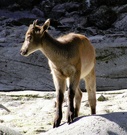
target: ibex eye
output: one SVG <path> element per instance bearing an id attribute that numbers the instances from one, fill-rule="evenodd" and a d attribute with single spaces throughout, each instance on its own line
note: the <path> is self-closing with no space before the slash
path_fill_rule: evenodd
<path id="1" fill-rule="evenodd" d="M 28 40 L 30 41 L 32 38 L 32 36 L 28 36 L 27 39 Z"/>

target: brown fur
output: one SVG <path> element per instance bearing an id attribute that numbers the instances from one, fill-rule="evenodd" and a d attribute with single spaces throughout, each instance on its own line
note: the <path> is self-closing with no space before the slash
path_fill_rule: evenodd
<path id="1" fill-rule="evenodd" d="M 37 50 L 40 50 L 48 59 L 49 64 L 53 78 L 54 83 L 57 95 L 57 106 L 55 118 L 53 127 L 58 127 L 60 124 L 62 117 L 62 105 L 64 97 L 64 93 L 66 89 L 66 84 L 68 88 L 68 105 L 67 122 L 69 123 L 73 121 L 74 117 L 77 117 L 79 112 L 81 102 L 82 94 L 81 89 L 80 91 L 79 85 L 80 79 L 84 79 L 85 81 L 86 87 L 88 94 L 88 98 L 91 109 L 91 114 L 95 114 L 96 112 L 96 86 L 95 65 L 95 51 L 89 40 L 83 35 L 79 34 L 71 33 L 67 35 L 60 37 L 56 39 L 50 36 L 46 30 L 48 29 L 51 20 L 47 20 L 44 24 L 43 26 L 38 26 L 35 21 L 30 27 L 29 27 L 25 37 L 25 40 L 21 49 L 21 53 L 23 56 L 27 56 Z"/>

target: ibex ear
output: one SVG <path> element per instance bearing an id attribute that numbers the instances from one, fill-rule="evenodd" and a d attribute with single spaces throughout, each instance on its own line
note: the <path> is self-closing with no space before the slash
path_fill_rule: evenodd
<path id="1" fill-rule="evenodd" d="M 43 31 L 47 30 L 49 28 L 50 24 L 50 19 L 47 19 L 43 25 Z"/>
<path id="2" fill-rule="evenodd" d="M 34 20 L 33 23 L 33 27 L 34 29 L 37 24 L 37 21 L 39 20 Z"/>

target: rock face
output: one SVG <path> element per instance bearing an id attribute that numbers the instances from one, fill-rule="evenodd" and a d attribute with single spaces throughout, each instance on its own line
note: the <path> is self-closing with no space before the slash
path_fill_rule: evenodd
<path id="1" fill-rule="evenodd" d="M 24 90 L 28 89 L 33 90 L 54 90 L 52 79 L 48 65 L 47 60 L 42 53 L 38 52 L 32 55 L 27 58 L 20 56 L 19 52 L 22 44 L 24 40 L 24 36 L 27 29 L 30 23 L 32 23 L 34 19 L 39 19 L 40 26 L 47 18 L 52 17 L 51 26 L 49 32 L 55 37 L 71 32 L 81 33 L 85 35 L 89 38 L 96 49 L 97 57 L 97 66 L 96 70 L 97 76 L 97 90 L 121 89 L 127 87 L 126 80 L 127 82 L 126 71 L 127 73 L 126 62 L 127 49 L 126 42 L 127 44 L 126 32 L 127 28 L 126 27 L 127 10 L 126 9 L 126 1 L 117 1 L 116 5 L 110 2 L 112 1 L 104 1 L 103 5 L 101 1 L 86 0 L 84 3 L 78 1 L 74 2 L 62 2 L 56 1 L 52 2 L 49 0 L 39 1 L 25 0 L 21 5 L 21 1 L 5 3 L 5 1 L 3 0 L 2 7 L 4 8 L 0 10 L 0 90 Z M 81 82 L 81 88 L 84 89 L 84 84 L 85 83 Z M 31 4 L 25 7 L 29 3 Z M 94 5 L 94 1 L 96 4 Z"/>

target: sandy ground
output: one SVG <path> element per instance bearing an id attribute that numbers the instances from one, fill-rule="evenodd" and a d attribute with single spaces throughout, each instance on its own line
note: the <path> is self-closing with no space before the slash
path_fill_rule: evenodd
<path id="1" fill-rule="evenodd" d="M 11 127 L 12 129 L 20 131 L 21 134 L 26 135 L 38 135 L 38 134 L 47 132 L 47 131 L 52 129 L 53 120 L 55 111 L 55 96 L 56 98 L 55 92 L 48 92 L 28 91 L 23 91 L 21 92 L 0 92 L 0 123 L 4 126 Z M 127 90 L 114 90 L 116 91 L 111 91 L 103 92 L 105 91 L 97 92 L 97 100 L 101 95 L 101 98 L 103 94 L 104 98 L 105 99 L 102 98 L 103 101 L 97 101 L 97 115 L 105 114 L 109 114 L 115 112 L 126 112 L 127 110 Z M 80 112 L 80 116 L 86 116 L 90 115 L 90 110 L 87 98 L 87 93 L 83 91 L 83 95 Z M 66 92 L 65 94 L 65 99 L 63 105 L 63 118 L 61 124 L 66 122 L 67 99 Z M 4 109 L 2 108 L 7 107 Z"/>

